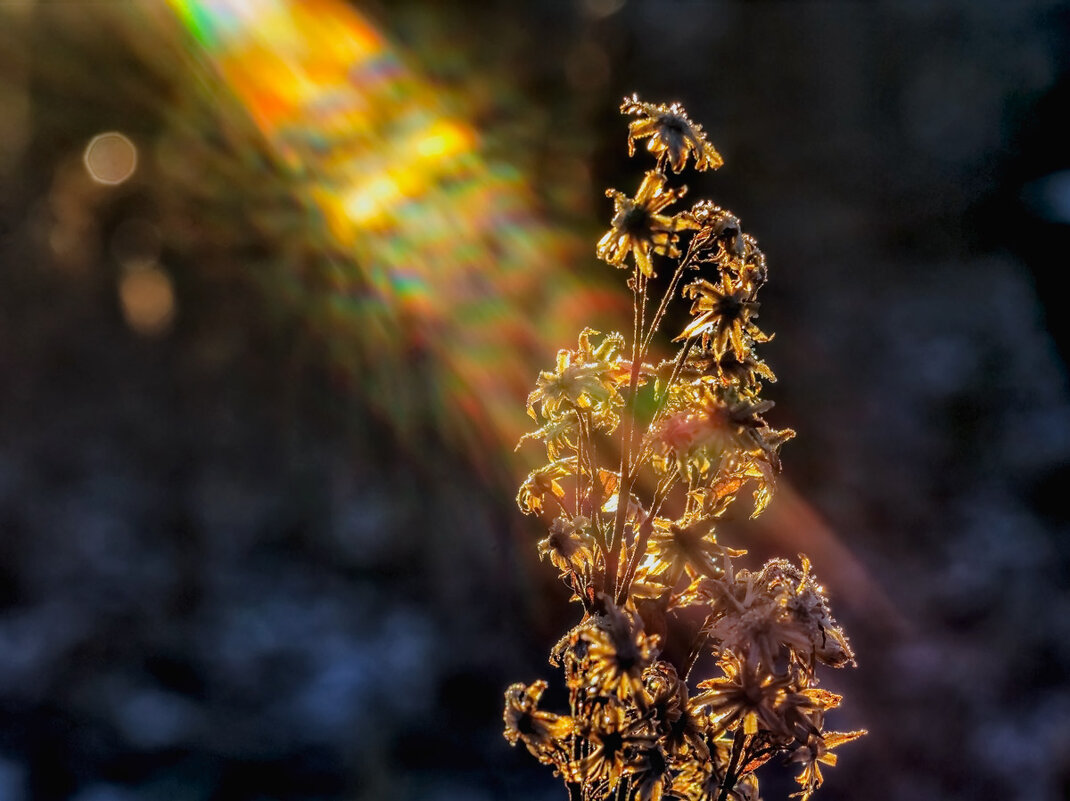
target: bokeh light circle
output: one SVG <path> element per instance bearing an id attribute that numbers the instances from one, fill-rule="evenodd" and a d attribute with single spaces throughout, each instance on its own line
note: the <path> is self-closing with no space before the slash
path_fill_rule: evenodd
<path id="1" fill-rule="evenodd" d="M 138 159 L 137 148 L 129 138 L 118 132 L 106 132 L 93 137 L 87 145 L 84 153 L 83 160 L 87 170 L 93 180 L 101 184 L 114 185 L 121 184 L 132 176 L 136 169 Z"/>
<path id="2" fill-rule="evenodd" d="M 140 335 L 152 337 L 161 335 L 170 329 L 175 315 L 175 296 L 173 283 L 169 275 L 157 265 L 147 265 L 125 270 L 119 282 L 118 290 L 122 313 L 129 327 Z"/>

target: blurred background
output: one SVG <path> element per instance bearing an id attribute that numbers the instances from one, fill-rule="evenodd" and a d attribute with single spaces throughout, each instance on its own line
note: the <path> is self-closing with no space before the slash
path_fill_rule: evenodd
<path id="1" fill-rule="evenodd" d="M 584 325 L 626 327 L 628 304 L 620 274 L 596 262 L 593 245 L 611 217 L 605 187 L 633 191 L 645 162 L 627 160 L 620 97 L 682 102 L 726 158 L 720 172 L 688 178 L 692 193 L 733 209 L 770 258 L 761 327 L 778 335 L 762 352 L 778 375 L 770 423 L 799 431 L 785 449 L 783 492 L 760 521 L 729 521 L 723 539 L 761 559 L 807 552 L 857 650 L 859 667 L 827 678 L 847 699 L 832 728 L 869 728 L 870 736 L 844 748 L 819 798 L 1057 800 L 1070 797 L 1070 566 L 1068 328 L 1060 282 L 1070 250 L 1070 5 L 1063 2 L 701 2 L 697 0 L 555 0 L 547 2 L 201 0 L 84 2 L 3 1 L 0 19 L 0 801 L 550 800 L 565 794 L 549 772 L 501 738 L 501 696 L 509 682 L 553 676 L 546 652 L 576 618 L 512 496 L 532 454 L 513 454 L 529 385 Z M 790 772 L 769 767 L 766 801 L 791 793 Z"/>

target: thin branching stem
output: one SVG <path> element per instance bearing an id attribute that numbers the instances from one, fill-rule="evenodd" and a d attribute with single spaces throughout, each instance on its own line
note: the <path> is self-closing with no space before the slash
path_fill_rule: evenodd
<path id="1" fill-rule="evenodd" d="M 577 410 L 578 445 L 577 450 L 576 516 L 580 516 L 582 499 L 590 492 L 591 473 L 589 467 L 589 463 L 591 456 L 586 421 L 586 413 L 582 410 Z"/>
<path id="2" fill-rule="evenodd" d="M 601 492 L 594 493 L 595 482 L 601 482 L 598 470 L 589 413 L 583 411 L 578 413 L 579 440 L 578 471 L 581 477 L 586 474 L 588 481 L 578 490 L 577 515 L 582 513 L 581 498 L 589 495 L 595 499 L 592 510 L 592 527 L 596 534 L 596 540 L 604 558 L 608 558 L 608 550 L 604 529 L 601 523 Z"/>
<path id="3" fill-rule="evenodd" d="M 633 329 L 631 369 L 620 426 L 621 430 L 621 463 L 616 514 L 609 556 L 607 560 L 605 588 L 615 592 L 618 567 L 623 540 L 623 534 L 632 486 L 636 472 L 631 461 L 631 449 L 635 432 L 635 406 L 641 368 L 641 361 L 638 350 L 642 319 L 645 313 L 646 297 L 646 278 L 637 266 L 633 275 Z"/>
<path id="4" fill-rule="evenodd" d="M 695 343 L 695 338 L 692 337 L 686 340 L 684 344 L 679 351 L 671 373 L 659 398 L 651 424 L 651 427 L 658 422 L 665 407 L 665 403 L 669 395 L 669 390 L 679 379 L 688 355 Z"/>
<path id="5" fill-rule="evenodd" d="M 553 493 L 552 498 L 557 504 L 562 513 L 567 516 L 569 514 L 569 510 L 565 506 L 561 499 L 554 494 Z"/>
<path id="6" fill-rule="evenodd" d="M 712 615 L 706 618 L 700 630 L 700 635 L 696 638 L 688 655 L 683 674 L 684 681 L 690 679 L 690 674 L 702 651 L 709 639 L 709 633 L 703 630 L 708 626 L 712 619 Z"/>
<path id="7" fill-rule="evenodd" d="M 676 289 L 685 270 L 690 264 L 692 257 L 690 246 L 688 252 L 678 264 L 663 295 L 642 343 L 641 353 L 645 354 L 648 350 L 653 337 L 658 329 L 670 303 L 675 294 Z"/>
<path id="8" fill-rule="evenodd" d="M 678 482 L 680 477 L 678 467 L 674 466 L 671 472 L 664 477 L 659 483 L 652 500 L 650 512 L 652 516 L 658 516 L 661 512 L 663 505 L 667 500 L 671 492 Z"/>
<path id="9" fill-rule="evenodd" d="M 660 482 L 652 502 L 650 511 L 647 518 L 639 528 L 639 535 L 629 559 L 626 571 L 623 577 L 617 597 L 617 603 L 622 604 L 626 598 L 639 565 L 645 555 L 652 529 L 652 521 L 657 515 L 678 477 L 678 472 L 675 471 Z"/>
<path id="10" fill-rule="evenodd" d="M 739 778 L 736 772 L 738 769 L 743 749 L 744 742 L 746 737 L 741 724 L 735 732 L 729 764 L 726 770 L 724 778 L 721 785 L 718 801 L 725 801 Z"/>
<path id="11" fill-rule="evenodd" d="M 678 380 L 689 353 L 695 342 L 695 338 L 689 338 L 678 353 L 673 369 L 658 398 L 654 413 L 647 427 L 647 437 L 642 441 L 643 448 L 638 455 L 637 464 L 644 464 L 650 457 L 647 440 L 655 430 L 662 417 L 671 386 Z"/>

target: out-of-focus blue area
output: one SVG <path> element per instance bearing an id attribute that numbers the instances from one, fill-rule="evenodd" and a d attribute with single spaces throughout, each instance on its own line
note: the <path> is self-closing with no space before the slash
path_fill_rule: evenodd
<path id="1" fill-rule="evenodd" d="M 42 3 L 0 8 L 0 458 L 0 801 L 86 801 L 371 799 L 540 801 L 564 796 L 552 776 L 501 738 L 501 694 L 508 682 L 552 675 L 545 653 L 574 615 L 510 494 L 428 430 L 423 449 L 401 442 L 350 376 L 339 377 L 301 315 L 300 293 L 329 290 L 279 279 L 314 274 L 288 177 L 270 169 L 237 109 L 187 90 L 158 29 L 135 40 L 114 36 L 121 9 Z M 1060 286 L 1070 243 L 1066 106 L 1070 91 L 1070 6 L 1055 2 L 698 3 L 639 0 L 470 7 L 405 0 L 368 10 L 485 135 L 492 153 L 526 171 L 550 218 L 591 243 L 591 259 L 573 269 L 599 272 L 592 245 L 609 217 L 602 186 L 631 187 L 641 166 L 626 162 L 620 96 L 682 101 L 725 156 L 726 167 L 691 188 L 736 211 L 771 260 L 761 324 L 778 335 L 765 351 L 779 378 L 771 420 L 800 432 L 784 451 L 785 475 L 864 568 L 895 616 L 866 606 L 830 566 L 814 563 L 859 654 L 859 668 L 833 677 L 847 700 L 834 725 L 872 732 L 844 749 L 819 797 L 886 800 L 997 799 L 1057 801 L 1070 795 L 1070 396 L 1064 364 L 1070 348 Z M 87 179 L 85 144 L 114 130 L 139 145 L 137 174 L 112 189 Z M 398 392 L 422 392 L 417 359 L 398 365 Z M 794 789 L 771 770 L 764 798 L 782 798 Z M 91 163 L 121 175 L 122 148 Z"/>

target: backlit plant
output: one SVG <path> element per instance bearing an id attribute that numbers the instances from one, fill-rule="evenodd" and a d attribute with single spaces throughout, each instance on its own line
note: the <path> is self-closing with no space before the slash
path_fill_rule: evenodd
<path id="1" fill-rule="evenodd" d="M 512 685 L 505 694 L 505 737 L 520 743 L 564 780 L 571 801 L 752 801 L 758 798 L 757 768 L 775 757 L 797 765 L 803 801 L 822 783 L 821 765 L 835 764 L 834 748 L 863 734 L 827 731 L 824 718 L 842 699 L 818 686 L 817 667 L 853 664 L 853 653 L 804 557 L 799 565 L 777 558 L 754 570 L 736 566 L 744 552 L 718 543 L 716 528 L 730 506 L 749 488 L 756 517 L 770 500 L 779 466 L 778 450 L 795 432 L 772 428 L 763 418 L 773 404 L 761 398 L 762 384 L 776 379 L 755 348 L 771 338 L 757 327 L 758 292 L 768 278 L 765 257 L 734 214 L 706 200 L 674 212 L 687 187 L 671 186 L 669 172 L 718 168 L 723 159 L 680 105 L 652 105 L 632 96 L 620 106 L 630 121 L 629 154 L 642 141 L 657 163 L 644 174 L 635 196 L 609 190 L 615 209 L 610 229 L 596 245 L 600 259 L 628 272 L 635 312 L 630 336 L 584 329 L 575 349 L 559 351 L 554 369 L 540 373 L 527 410 L 540 427 L 523 438 L 543 442 L 548 462 L 528 475 L 517 496 L 520 507 L 547 525 L 538 552 L 553 564 L 583 610 L 582 620 L 552 649 L 551 662 L 563 669 L 569 700 L 567 715 L 540 708 L 546 681 Z M 655 363 L 651 346 L 674 300 L 690 300 L 690 319 L 673 341 L 681 344 L 674 358 Z M 669 278 L 656 293 L 653 287 L 662 268 Z"/>

